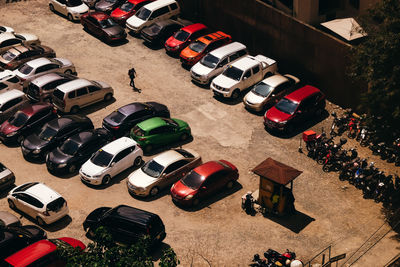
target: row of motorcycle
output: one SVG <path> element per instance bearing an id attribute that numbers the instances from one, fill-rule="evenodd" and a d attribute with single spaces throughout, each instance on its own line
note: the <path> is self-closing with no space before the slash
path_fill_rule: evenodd
<path id="1" fill-rule="evenodd" d="M 360 116 L 350 110 L 346 110 L 341 118 L 337 116 L 336 112 L 332 112 L 333 120 L 331 127 L 330 134 L 332 136 L 340 136 L 347 131 L 347 137 L 359 141 L 362 147 L 369 147 L 374 155 L 379 155 L 383 161 L 384 160 L 390 163 L 395 163 L 396 167 L 400 165 L 400 140 L 399 133 L 392 133 L 390 139 L 382 142 L 382 133 L 385 133 L 385 136 L 388 136 L 387 131 L 385 126 L 378 123 L 375 124 L 374 128 L 368 127 L 366 122 L 368 118 L 364 115 Z M 375 122 L 380 120 L 374 120 Z"/>
<path id="2" fill-rule="evenodd" d="M 339 179 L 343 181 L 346 180 L 357 188 L 363 191 L 363 197 L 373 199 L 377 202 L 381 202 L 387 205 L 399 204 L 400 196 L 400 179 L 398 175 L 387 175 L 382 171 L 377 168 L 373 162 L 368 163 L 366 159 L 358 157 L 358 153 L 355 147 L 347 150 L 342 146 L 347 143 L 347 139 L 341 137 L 339 143 L 335 143 L 331 135 L 329 139 L 324 132 L 318 135 L 313 131 L 307 131 L 303 133 L 303 137 L 307 151 L 307 156 L 313 159 L 322 166 L 323 172 L 329 172 L 333 171 L 339 173 Z M 298 151 L 302 152 L 301 145 Z"/>
<path id="3" fill-rule="evenodd" d="M 276 267 L 280 266 L 289 267 L 303 267 L 304 265 L 301 260 L 296 259 L 296 253 L 288 250 L 286 250 L 286 252 L 282 254 L 272 249 L 269 249 L 263 253 L 264 257 L 260 257 L 260 255 L 259 254 L 255 254 L 249 266 L 256 267 Z"/>

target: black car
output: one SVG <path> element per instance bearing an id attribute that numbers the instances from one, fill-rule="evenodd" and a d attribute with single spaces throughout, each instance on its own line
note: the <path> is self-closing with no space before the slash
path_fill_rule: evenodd
<path id="1" fill-rule="evenodd" d="M 111 134 L 117 138 L 125 135 L 129 133 L 130 129 L 135 125 L 140 122 L 153 117 L 163 117 L 170 118 L 170 113 L 168 109 L 165 105 L 155 102 L 135 102 L 121 107 L 104 118 L 102 123 L 103 127 L 108 130 Z"/>
<path id="2" fill-rule="evenodd" d="M 4 259 L 16 252 L 39 240 L 47 238 L 47 235 L 45 231 L 38 227 L 33 225 L 25 225 L 27 226 L 12 227 L 0 228 L 0 260 Z"/>
<path id="3" fill-rule="evenodd" d="M 70 137 L 63 143 L 58 147 L 49 153 L 46 158 L 46 165 L 48 170 L 53 173 L 73 173 L 85 162 L 91 157 L 91 155 L 111 140 L 111 136 L 109 132 L 102 128 L 93 130 L 89 130 L 78 133 Z"/>
<path id="4" fill-rule="evenodd" d="M 164 20 L 156 22 L 147 27 L 144 28 L 141 32 L 141 38 L 147 42 L 148 42 L 154 45 L 159 44 L 164 44 L 166 40 L 176 32 L 186 25 L 185 24 L 175 20 L 169 19 L 165 20 Z"/>
<path id="5" fill-rule="evenodd" d="M 40 130 L 33 134 L 27 136 L 21 144 L 21 149 L 23 154 L 26 159 L 36 159 L 43 160 L 48 152 L 52 150 L 63 142 L 69 137 L 75 134 L 86 130 L 93 129 L 94 127 L 91 121 L 88 117 L 79 115 L 65 115 L 65 116 L 52 120 L 44 125 Z"/>
<path id="6" fill-rule="evenodd" d="M 83 227 L 89 237 L 92 236 L 94 231 L 101 226 L 105 227 L 112 236 L 115 241 L 127 244 L 135 242 L 141 237 L 142 237 L 148 234 L 153 245 L 159 244 L 166 236 L 165 227 L 159 216 L 153 213 L 124 205 L 120 205 L 114 208 L 104 207 L 96 209 L 89 214 L 83 223 Z"/>
<path id="7" fill-rule="evenodd" d="M 94 6 L 96 11 L 105 12 L 105 13 L 109 13 L 116 8 L 125 2 L 127 0 L 98 0 L 100 1 L 96 2 Z"/>

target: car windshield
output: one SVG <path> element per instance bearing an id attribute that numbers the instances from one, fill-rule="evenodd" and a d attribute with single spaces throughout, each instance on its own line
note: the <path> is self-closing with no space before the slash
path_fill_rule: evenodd
<path id="1" fill-rule="evenodd" d="M 128 2 L 126 2 L 120 6 L 120 9 L 125 12 L 129 12 L 133 9 L 135 5 L 127 1 Z"/>
<path id="2" fill-rule="evenodd" d="M 112 159 L 113 157 L 113 155 L 109 153 L 104 151 L 105 150 L 100 149 L 91 157 L 91 161 L 96 165 L 103 167 L 107 167 Z"/>
<path id="3" fill-rule="evenodd" d="M 126 116 L 118 111 L 115 111 L 110 114 L 109 119 L 113 121 L 113 122 L 120 123 L 126 118 Z"/>
<path id="4" fill-rule="evenodd" d="M 275 107 L 282 112 L 292 115 L 295 111 L 298 105 L 298 103 L 293 102 L 285 98 L 282 99 L 282 100 L 277 103 Z"/>
<path id="5" fill-rule="evenodd" d="M 149 28 L 150 32 L 158 34 L 156 33 L 159 33 L 161 30 L 161 26 L 160 26 L 157 24 L 152 24 Z"/>
<path id="6" fill-rule="evenodd" d="M 210 54 L 208 54 L 203 58 L 201 59 L 200 63 L 207 67 L 214 69 L 218 63 L 220 59 Z"/>
<path id="7" fill-rule="evenodd" d="M 274 87 L 272 87 L 269 85 L 262 82 L 261 82 L 255 86 L 252 91 L 254 93 L 261 96 L 266 97 L 273 91 Z"/>
<path id="8" fill-rule="evenodd" d="M 67 0 L 66 3 L 67 6 L 70 7 L 74 7 L 82 5 L 82 1 L 80 0 Z"/>
<path id="9" fill-rule="evenodd" d="M 136 14 L 137 17 L 142 20 L 147 20 L 151 13 L 152 12 L 147 9 L 143 7 L 143 8 L 140 9 Z"/>
<path id="10" fill-rule="evenodd" d="M 141 168 L 143 172 L 152 177 L 157 178 L 160 176 L 164 168 L 165 167 L 161 165 L 154 160 L 151 160 L 147 162 Z"/>
<path id="11" fill-rule="evenodd" d="M 237 81 L 240 81 L 241 77 L 242 77 L 243 71 L 233 66 L 229 66 L 222 74 L 227 77 Z"/>
<path id="12" fill-rule="evenodd" d="M 190 49 L 198 53 L 202 52 L 205 49 L 206 45 L 206 44 L 200 41 L 196 41 L 192 43 L 189 46 Z"/>
<path id="13" fill-rule="evenodd" d="M 54 129 L 47 125 L 42 128 L 39 134 L 39 138 L 43 140 L 48 141 L 52 139 L 57 133 L 57 130 Z"/>
<path id="14" fill-rule="evenodd" d="M 116 22 L 109 18 L 109 19 L 99 21 L 99 23 L 101 27 L 101 28 L 105 29 L 103 28 L 108 28 L 119 25 Z"/>
<path id="15" fill-rule="evenodd" d="M 173 120 L 169 118 L 162 118 L 167 124 L 172 125 L 176 127 L 179 125 Z"/>
<path id="16" fill-rule="evenodd" d="M 196 190 L 200 187 L 204 180 L 204 177 L 200 175 L 196 172 L 193 170 L 186 175 L 186 176 L 182 178 L 181 182 L 186 186 L 192 189 Z"/>
<path id="17" fill-rule="evenodd" d="M 179 41 L 183 42 L 187 40 L 187 39 L 190 35 L 189 33 L 183 30 L 180 30 L 174 34 L 174 38 Z"/>
<path id="18" fill-rule="evenodd" d="M 2 58 L 8 61 L 10 61 L 16 57 L 17 55 L 14 54 L 10 51 L 5 52 L 2 56 Z"/>
<path id="19" fill-rule="evenodd" d="M 26 64 L 22 65 L 18 70 L 20 72 L 26 75 L 27 75 L 32 72 L 33 68 Z"/>
<path id="20" fill-rule="evenodd" d="M 17 111 L 13 116 L 9 118 L 8 122 L 12 125 L 16 127 L 20 127 L 26 123 L 29 117 L 24 113 L 20 111 Z"/>
<path id="21" fill-rule="evenodd" d="M 69 139 L 61 145 L 60 150 L 64 153 L 68 155 L 75 155 L 79 148 L 79 143 L 76 142 L 76 141 Z"/>

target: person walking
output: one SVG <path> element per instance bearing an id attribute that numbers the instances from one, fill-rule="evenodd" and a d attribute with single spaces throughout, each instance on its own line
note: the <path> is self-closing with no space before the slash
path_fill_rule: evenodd
<path id="1" fill-rule="evenodd" d="M 128 73 L 130 80 L 130 85 L 133 89 L 134 90 L 140 93 L 142 91 L 136 87 L 134 82 L 134 78 L 135 79 L 137 75 L 135 69 L 132 67 L 128 72 Z"/>

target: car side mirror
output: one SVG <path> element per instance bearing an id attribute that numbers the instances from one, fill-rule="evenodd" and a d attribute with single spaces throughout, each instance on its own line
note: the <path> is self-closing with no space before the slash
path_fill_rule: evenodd
<path id="1" fill-rule="evenodd" d="M 166 173 L 163 173 L 161 176 L 161 178 L 165 178 L 166 177 Z"/>
<path id="2" fill-rule="evenodd" d="M 247 77 L 243 77 L 243 80 L 247 80 Z"/>
<path id="3" fill-rule="evenodd" d="M 206 186 L 202 186 L 201 189 L 202 190 L 206 190 L 207 189 Z"/>
<path id="4" fill-rule="evenodd" d="M 303 112 L 301 110 L 297 110 L 296 112 L 297 114 L 301 114 Z"/>
<path id="5" fill-rule="evenodd" d="M 275 97 L 277 95 L 273 94 L 272 93 L 271 97 Z"/>
<path id="6" fill-rule="evenodd" d="M 115 164 L 115 162 L 112 162 L 110 166 L 113 167 Z"/>

